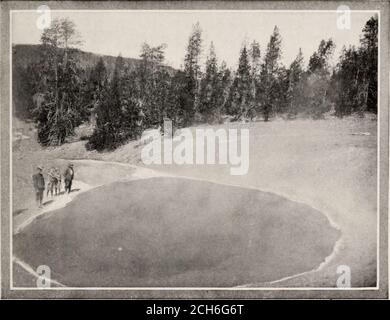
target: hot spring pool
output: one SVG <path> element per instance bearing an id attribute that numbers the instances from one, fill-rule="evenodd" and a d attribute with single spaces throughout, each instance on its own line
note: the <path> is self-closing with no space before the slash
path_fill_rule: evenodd
<path id="1" fill-rule="evenodd" d="M 186 179 L 164 177 L 124 182 L 117 182 L 82 193 L 64 208 L 57 210 L 35 221 L 14 237 L 14 254 L 34 269 L 41 265 L 50 266 L 52 278 L 67 286 L 78 287 L 227 287 L 272 281 L 316 268 L 331 253 L 340 233 L 331 226 L 324 215 L 308 206 L 296 203 L 275 195 L 254 190 Z"/>

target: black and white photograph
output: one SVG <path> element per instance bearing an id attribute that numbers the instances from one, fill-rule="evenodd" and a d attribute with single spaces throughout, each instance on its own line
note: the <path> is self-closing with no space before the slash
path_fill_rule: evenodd
<path id="1" fill-rule="evenodd" d="M 303 6 L 290 2 L 210 4 L 158 3 L 147 6 L 140 3 L 64 3 L 60 2 L 5 2 L 2 6 L 2 64 L 1 137 L 2 149 L 1 268 L 2 298 L 71 298 L 238 298 L 242 299 L 281 298 L 388 298 L 388 151 L 389 143 L 388 2 L 360 2 L 356 4 L 314 1 Z"/>

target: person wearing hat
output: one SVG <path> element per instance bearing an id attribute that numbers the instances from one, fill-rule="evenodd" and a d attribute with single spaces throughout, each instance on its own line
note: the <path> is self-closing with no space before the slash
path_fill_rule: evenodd
<path id="1" fill-rule="evenodd" d="M 69 193 L 71 192 L 72 180 L 73 182 L 74 175 L 73 164 L 70 163 L 65 171 L 64 175 L 65 189 L 65 193 L 66 191 Z"/>
<path id="2" fill-rule="evenodd" d="M 45 188 L 45 181 L 42 173 L 43 167 L 39 165 L 38 167 L 37 165 L 37 170 L 36 174 L 33 175 L 33 184 L 36 196 L 36 201 L 38 208 L 42 208 L 43 195 Z"/>

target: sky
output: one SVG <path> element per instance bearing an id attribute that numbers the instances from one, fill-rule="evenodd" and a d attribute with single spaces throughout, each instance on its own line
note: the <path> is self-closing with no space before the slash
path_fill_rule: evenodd
<path id="1" fill-rule="evenodd" d="M 266 47 L 275 25 L 278 26 L 282 39 L 282 63 L 287 66 L 292 62 L 301 47 L 306 65 L 310 56 L 318 47 L 321 40 L 332 38 L 337 46 L 332 61 L 335 62 L 340 54 L 343 45 L 359 45 L 359 37 L 366 22 L 375 12 L 359 11 L 351 12 L 350 29 L 339 29 L 337 22 L 341 14 L 337 12 L 310 12 L 228 11 L 170 11 L 60 11 L 51 12 L 51 18 L 62 17 L 68 17 L 75 22 L 84 43 L 80 48 L 85 51 L 116 56 L 120 54 L 124 57 L 138 58 L 142 44 L 146 42 L 152 46 L 156 46 L 163 43 L 167 45 L 165 52 L 165 63 L 175 68 L 182 67 L 189 36 L 193 25 L 199 21 L 202 31 L 202 62 L 204 61 L 209 50 L 210 42 L 213 41 L 219 62 L 225 61 L 230 68 L 237 68 L 239 53 L 244 44 L 249 44 L 254 40 L 259 42 L 262 56 L 264 56 Z M 35 11 L 12 12 L 12 44 L 35 44 L 39 43 L 42 31 L 37 26 L 37 21 L 42 14 Z"/>

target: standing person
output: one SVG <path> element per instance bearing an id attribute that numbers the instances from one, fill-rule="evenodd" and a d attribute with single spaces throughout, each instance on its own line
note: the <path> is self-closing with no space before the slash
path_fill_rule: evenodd
<path id="1" fill-rule="evenodd" d="M 45 183 L 44 178 L 42 173 L 43 167 L 41 166 L 37 166 L 37 170 L 36 174 L 33 175 L 33 184 L 36 196 L 36 201 L 38 208 L 42 208 L 43 192 L 44 194 L 45 187 Z"/>
<path id="2" fill-rule="evenodd" d="M 57 185 L 55 190 L 55 194 L 58 195 L 60 194 L 61 190 L 61 184 L 62 180 L 60 170 L 57 166 L 55 169 L 55 174 L 57 178 Z"/>
<path id="3" fill-rule="evenodd" d="M 71 191 L 72 181 L 74 177 L 74 175 L 73 164 L 69 164 L 66 170 L 65 171 L 64 175 L 65 187 L 65 193 L 67 190 L 69 194 Z"/>
<path id="4" fill-rule="evenodd" d="M 57 195 L 57 189 L 58 179 L 56 175 L 55 168 L 53 167 L 48 171 L 49 180 L 47 188 L 47 198 L 49 195 L 49 191 L 51 195 L 52 198 L 53 196 L 53 189 L 55 189 L 55 195 Z"/>

